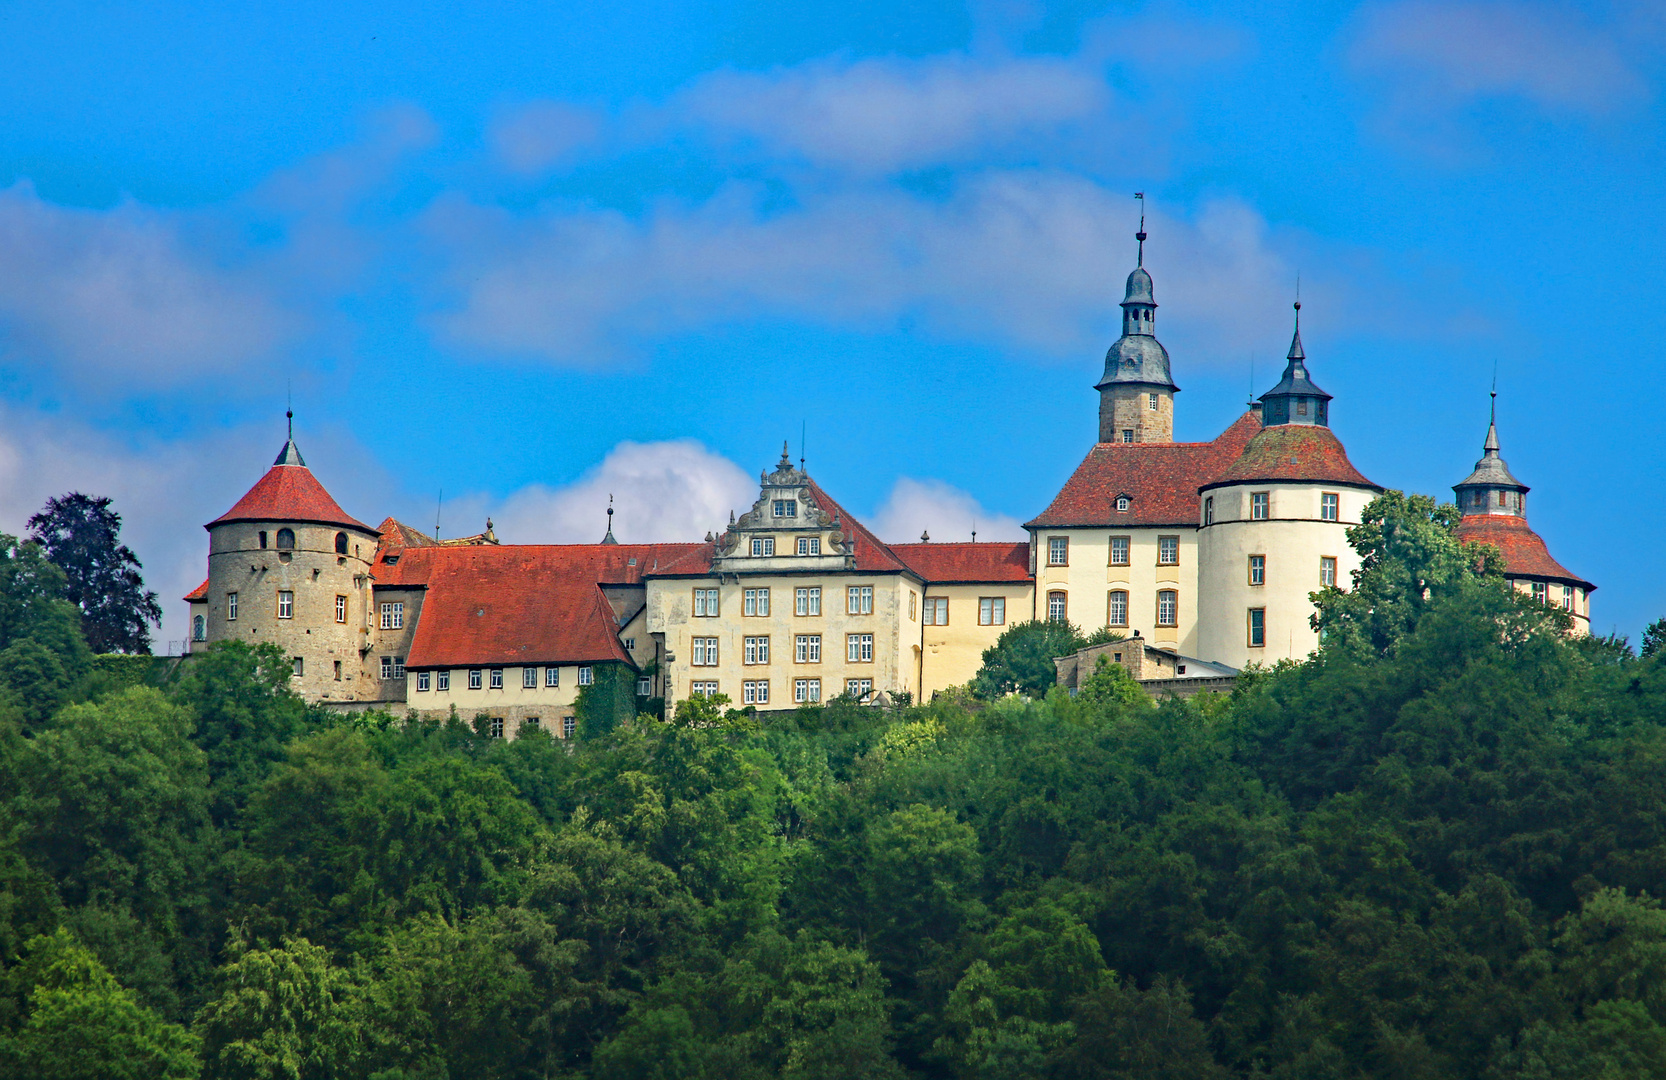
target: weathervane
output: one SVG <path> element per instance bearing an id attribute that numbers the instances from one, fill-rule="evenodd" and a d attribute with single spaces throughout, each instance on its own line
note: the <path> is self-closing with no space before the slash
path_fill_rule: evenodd
<path id="1" fill-rule="evenodd" d="M 1143 268 L 1143 244 L 1147 237 L 1144 224 L 1145 216 L 1145 194 L 1137 191 L 1133 196 L 1141 202 L 1139 231 L 1135 234 L 1139 245 L 1137 265 Z"/>

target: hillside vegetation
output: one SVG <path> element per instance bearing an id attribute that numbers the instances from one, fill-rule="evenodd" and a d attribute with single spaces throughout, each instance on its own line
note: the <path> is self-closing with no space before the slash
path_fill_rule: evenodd
<path id="1" fill-rule="evenodd" d="M 1368 570 L 1353 594 L 1322 597 L 1327 646 L 1309 663 L 1247 674 L 1233 695 L 1153 704 L 1117 668 L 1100 669 L 1079 692 L 877 709 L 838 701 L 766 722 L 708 701 L 565 744 L 537 731 L 493 741 L 464 719 L 442 724 L 334 717 L 297 701 L 277 652 L 222 644 L 166 677 L 117 679 L 97 667 L 26 546 L 5 543 L 0 599 L 0 1074 L 19 1077 L 550 1078 L 1310 1078 L 1610 1078 L 1666 1075 L 1666 1071 L 1666 663 L 1610 641 L 1569 641 L 1556 614 L 1513 596 L 1482 560 L 1446 544 L 1439 508 L 1391 499 L 1358 537 Z"/>

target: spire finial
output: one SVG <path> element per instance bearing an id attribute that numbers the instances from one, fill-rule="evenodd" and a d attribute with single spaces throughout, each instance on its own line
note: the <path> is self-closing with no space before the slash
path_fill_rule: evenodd
<path id="1" fill-rule="evenodd" d="M 1138 242 L 1138 255 L 1137 266 L 1143 267 L 1143 244 L 1147 238 L 1144 224 L 1145 216 L 1145 193 L 1136 191 L 1134 197 L 1140 201 L 1140 223 L 1136 238 Z"/>
<path id="2" fill-rule="evenodd" d="M 288 439 L 293 440 L 293 418 L 294 414 L 292 408 L 286 411 L 286 417 L 288 428 Z"/>
<path id="3" fill-rule="evenodd" d="M 1291 346 L 1286 359 L 1293 361 L 1300 361 L 1305 360 L 1305 353 L 1301 342 L 1299 321 L 1300 317 L 1301 303 L 1298 298 L 1294 303 L 1294 332 Z"/>
<path id="4" fill-rule="evenodd" d="M 616 545 L 618 542 L 614 536 L 612 529 L 612 524 L 614 512 L 614 495 L 610 493 L 608 506 L 606 510 L 607 518 L 607 529 L 601 543 L 605 545 Z"/>

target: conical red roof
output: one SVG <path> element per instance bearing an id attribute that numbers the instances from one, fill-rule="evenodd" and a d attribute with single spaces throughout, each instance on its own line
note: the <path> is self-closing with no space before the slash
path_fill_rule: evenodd
<path id="1" fill-rule="evenodd" d="M 251 521 L 300 522 L 351 527 L 368 533 L 373 532 L 369 527 L 346 514 L 293 451 L 290 443 L 273 467 L 227 512 L 208 524 L 207 528 L 222 524 Z"/>

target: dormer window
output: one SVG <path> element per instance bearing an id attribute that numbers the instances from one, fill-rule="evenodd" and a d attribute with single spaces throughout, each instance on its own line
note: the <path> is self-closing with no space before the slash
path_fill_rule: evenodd
<path id="1" fill-rule="evenodd" d="M 802 556 L 820 554 L 820 537 L 799 537 L 797 546 L 798 554 Z"/>
<path id="2" fill-rule="evenodd" d="M 766 557 L 775 555 L 775 539 L 771 537 L 754 537 L 751 542 L 751 555 L 759 557 Z"/>
<path id="3" fill-rule="evenodd" d="M 796 500 L 790 499 L 778 499 L 772 501 L 772 516 L 776 518 L 787 518 L 796 517 Z"/>
<path id="4" fill-rule="evenodd" d="M 1121 495 L 1116 498 L 1115 507 L 1118 512 L 1127 512 L 1130 508 L 1130 498 L 1125 495 Z"/>

